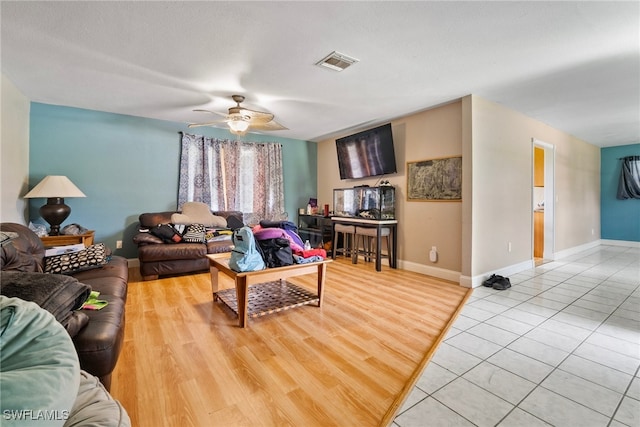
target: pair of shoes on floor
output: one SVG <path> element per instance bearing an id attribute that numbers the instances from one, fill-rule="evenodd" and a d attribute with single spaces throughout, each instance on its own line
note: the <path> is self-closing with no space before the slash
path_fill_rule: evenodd
<path id="1" fill-rule="evenodd" d="M 483 282 L 483 286 L 487 287 L 491 287 L 497 290 L 504 290 L 510 288 L 511 284 L 509 279 L 499 275 L 492 274 L 488 279 Z"/>

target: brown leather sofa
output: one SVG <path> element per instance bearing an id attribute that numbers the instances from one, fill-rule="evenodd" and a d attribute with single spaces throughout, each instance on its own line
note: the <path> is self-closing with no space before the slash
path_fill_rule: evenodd
<path id="1" fill-rule="evenodd" d="M 109 262 L 101 267 L 69 274 L 82 283 L 90 286 L 92 290 L 100 292 L 99 299 L 105 300 L 109 303 L 99 311 L 81 310 L 89 318 L 87 324 L 72 337 L 82 369 L 98 377 L 107 390 L 110 390 L 111 377 L 123 344 L 125 323 L 125 308 L 128 284 L 128 264 L 125 258 L 112 255 Z M 34 232 L 24 225 L 13 223 L 0 223 L 0 231 L 17 233 L 18 237 L 7 244 L 2 245 L 0 260 L 0 268 L 4 271 L 16 271 L 20 272 L 48 274 L 44 272 L 44 257 L 45 249 L 42 242 Z"/>
<path id="2" fill-rule="evenodd" d="M 138 257 L 140 265 L 140 272 L 144 280 L 154 280 L 161 276 L 205 271 L 209 270 L 209 261 L 206 257 L 207 254 L 230 252 L 233 246 L 230 240 L 218 241 L 210 241 L 205 244 L 199 243 L 167 243 L 147 232 L 141 232 L 133 237 L 133 241 L 138 245 Z M 139 216 L 139 226 L 141 230 L 149 230 L 160 224 L 167 224 L 172 222 L 172 215 L 178 211 L 167 211 L 163 212 L 144 213 Z M 243 219 L 243 212 L 233 211 L 219 211 L 212 214 L 228 219 L 232 217 L 241 223 Z"/>

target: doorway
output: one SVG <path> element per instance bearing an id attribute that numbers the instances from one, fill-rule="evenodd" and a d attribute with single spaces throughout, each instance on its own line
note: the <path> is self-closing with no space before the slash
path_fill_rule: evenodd
<path id="1" fill-rule="evenodd" d="M 554 175 L 555 149 L 553 145 L 532 138 L 533 170 L 533 203 L 532 215 L 533 245 L 532 252 L 535 265 L 554 260 L 555 224 L 555 192 Z"/>

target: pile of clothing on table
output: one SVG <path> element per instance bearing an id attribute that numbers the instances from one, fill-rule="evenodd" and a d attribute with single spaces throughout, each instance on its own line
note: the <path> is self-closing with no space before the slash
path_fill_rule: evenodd
<path id="1" fill-rule="evenodd" d="M 322 261 L 327 257 L 326 250 L 321 248 L 310 248 L 307 241 L 306 245 L 299 236 L 297 227 L 292 221 L 269 221 L 263 220 L 259 224 L 252 227 L 253 234 L 263 255 L 267 267 L 278 267 L 287 265 L 298 264 Z"/>

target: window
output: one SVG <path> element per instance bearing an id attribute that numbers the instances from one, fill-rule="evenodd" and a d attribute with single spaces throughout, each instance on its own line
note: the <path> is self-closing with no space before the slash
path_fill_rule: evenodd
<path id="1" fill-rule="evenodd" d="M 183 133 L 182 140 L 178 200 L 178 208 L 188 201 L 200 201 L 209 205 L 213 211 L 232 210 L 242 211 L 246 224 L 256 224 L 263 219 L 276 220 L 285 218 L 284 207 L 284 193 L 282 159 L 282 145 L 277 143 L 256 143 L 225 140 Z"/>

